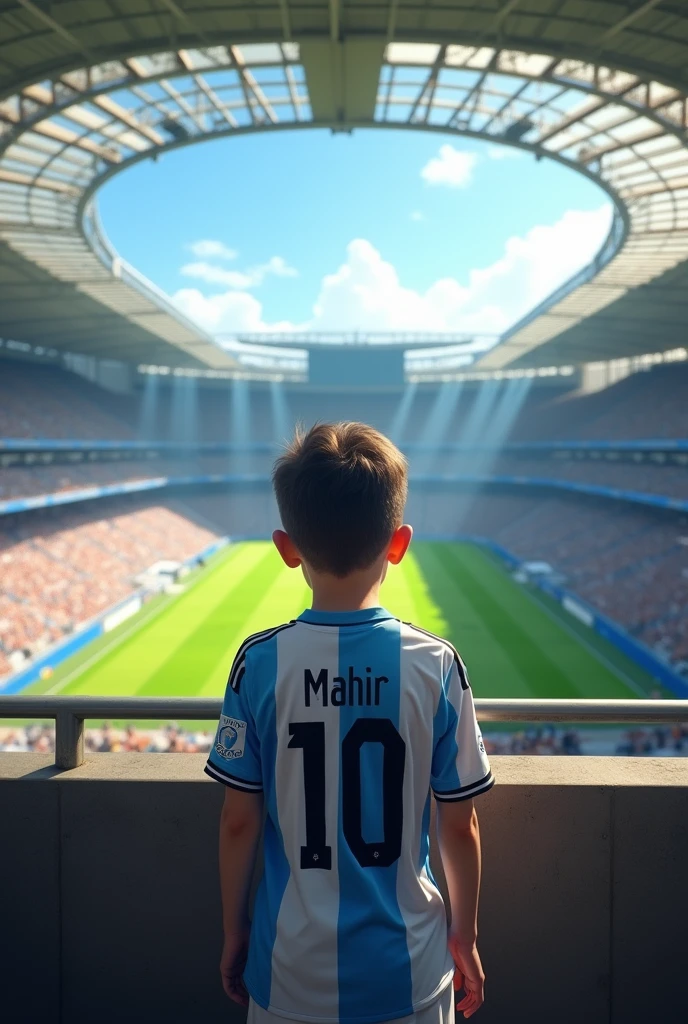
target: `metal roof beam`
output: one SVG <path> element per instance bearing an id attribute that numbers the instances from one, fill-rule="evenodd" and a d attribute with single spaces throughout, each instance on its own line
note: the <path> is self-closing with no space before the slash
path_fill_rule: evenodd
<path id="1" fill-rule="evenodd" d="M 248 69 L 237 46 L 230 46 L 228 51 L 234 63 L 235 68 L 239 74 L 247 106 L 255 124 L 256 121 L 256 105 L 262 110 L 268 121 L 274 124 L 278 121 L 277 116 L 254 77 Z"/>
<path id="2" fill-rule="evenodd" d="M 107 95 L 94 96 L 91 101 L 97 106 L 122 124 L 136 132 L 146 140 L 156 145 L 163 145 L 164 141 L 161 135 L 152 128 L 144 123 L 137 120 L 136 117 Z"/>
<path id="3" fill-rule="evenodd" d="M 631 11 L 612 26 L 599 37 L 597 42 L 601 49 L 604 43 L 613 38 L 629 26 L 639 18 L 659 5 L 664 0 L 644 0 L 640 5 Z"/>
<path id="4" fill-rule="evenodd" d="M 54 123 L 47 119 L 32 126 L 32 131 L 68 145 L 73 145 L 94 154 L 110 164 L 119 163 L 122 155 L 115 151 L 97 143 L 85 136 L 80 136 L 75 132 Z"/>
<path id="5" fill-rule="evenodd" d="M 499 29 L 508 15 L 510 14 L 520 1 L 521 0 L 505 0 L 498 12 L 495 15 L 493 23 L 495 29 Z"/>
<path id="6" fill-rule="evenodd" d="M 179 108 L 183 114 L 189 117 L 193 122 L 200 133 L 205 134 L 205 127 L 200 118 L 198 112 L 193 110 L 181 93 L 174 88 L 166 78 L 159 81 L 160 87 Z"/>
<path id="7" fill-rule="evenodd" d="M 340 0 L 328 0 L 329 14 L 330 38 L 333 42 L 338 42 L 340 38 L 340 9 L 339 4 Z"/>
<path id="8" fill-rule="evenodd" d="M 399 5 L 399 0 L 389 0 L 386 35 L 387 41 L 391 41 L 395 35 L 396 29 L 397 17 Z"/>
<path id="9" fill-rule="evenodd" d="M 194 21 L 187 12 L 182 9 L 174 0 L 159 0 L 170 12 L 178 20 L 184 23 L 193 33 L 199 37 L 205 46 L 209 46 L 210 44 L 208 39 L 204 32 L 198 28 Z"/>
<path id="10" fill-rule="evenodd" d="M 439 75 L 444 65 L 447 49 L 447 44 L 440 46 L 437 57 L 430 70 L 428 76 L 419 93 L 414 103 L 407 119 L 409 123 L 413 122 L 420 107 L 424 104 L 425 110 L 424 116 L 417 120 L 427 122 L 435 95 Z"/>
<path id="11" fill-rule="evenodd" d="M 480 74 L 476 81 L 467 94 L 460 106 L 456 108 L 447 122 L 447 127 L 453 127 L 458 123 L 461 116 L 472 101 L 473 107 L 465 121 L 468 124 L 476 110 L 480 99 L 482 88 L 489 74 L 494 71 L 500 51 L 495 50 L 490 60 Z"/>
<path id="12" fill-rule="evenodd" d="M 289 42 L 292 38 L 292 33 L 291 20 L 288 0 L 279 0 L 281 23 L 282 21 L 282 31 L 284 40 Z"/>
<path id="13" fill-rule="evenodd" d="M 188 52 L 184 50 L 180 50 L 178 54 L 179 58 L 182 63 L 192 75 L 194 81 L 198 87 L 204 94 L 216 111 L 221 114 L 227 123 L 234 128 L 238 127 L 238 122 L 225 105 L 223 105 L 215 93 L 207 83 L 202 75 L 194 70 L 193 62 L 189 58 Z"/>
<path id="14" fill-rule="evenodd" d="M 89 64 L 93 64 L 97 63 L 97 59 L 89 48 L 85 47 L 77 37 L 70 31 L 65 28 L 50 15 L 31 0 L 16 0 L 24 9 L 46 25 L 54 32 L 77 49 L 82 54 L 85 56 Z"/>
<path id="15" fill-rule="evenodd" d="M 301 116 L 300 105 L 298 101 L 296 82 L 295 83 L 293 72 L 289 65 L 285 60 L 284 72 L 295 121 L 301 121 Z"/>

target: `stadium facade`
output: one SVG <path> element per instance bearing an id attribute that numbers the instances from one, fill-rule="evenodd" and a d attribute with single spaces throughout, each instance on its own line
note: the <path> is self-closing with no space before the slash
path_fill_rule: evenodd
<path id="1" fill-rule="evenodd" d="M 685 329 L 688 294 L 688 7 L 679 0 L 457 0 L 450 3 L 352 0 L 0 0 L 0 717 L 0 877 L 5 879 L 2 1007 L 9 1021 L 79 1021 L 245 1019 L 221 992 L 216 965 L 221 936 L 215 849 L 221 793 L 201 772 L 210 737 L 197 729 L 117 728 L 118 718 L 217 716 L 231 647 L 307 599 L 304 581 L 279 566 L 266 540 L 227 545 L 226 533 L 265 538 L 277 521 L 268 479 L 273 456 L 296 419 L 362 418 L 389 432 L 409 456 L 411 479 L 408 516 L 428 542 L 414 543 L 397 580 L 398 613 L 457 641 L 468 662 L 480 715 L 512 724 L 525 696 L 532 728 L 484 735 L 499 782 L 480 810 L 485 853 L 479 936 L 489 982 L 480 1020 L 607 1024 L 684 1020 L 686 809 L 688 732 L 686 701 L 636 699 L 683 695 L 688 684 L 688 370 Z M 98 187 L 133 164 L 208 138 L 309 128 L 404 128 L 513 146 L 584 173 L 609 195 L 614 212 L 610 233 L 593 262 L 474 361 L 475 337 L 243 337 L 218 344 L 112 248 L 96 213 Z M 623 716 L 616 702 L 585 701 L 587 719 L 607 724 L 586 736 L 575 728 L 584 697 L 623 698 Z M 652 759 L 499 756 L 499 754 L 657 754 Z M 58 730 L 4 719 L 57 717 Z M 188 753 L 184 759 L 136 756 L 148 750 Z M 84 734 L 84 718 L 116 719 Z M 622 737 L 607 727 L 621 718 L 633 727 Z M 541 725 L 554 711 L 554 696 L 563 727 Z"/>
<path id="2" fill-rule="evenodd" d="M 187 3 L 122 0 L 114 10 L 106 3 L 57 3 L 47 12 L 36 3 L 2 3 L 0 142 L 1 336 L 43 348 L 74 351 L 156 365 L 232 367 L 233 361 L 112 250 L 99 224 L 94 199 L 100 185 L 136 162 L 213 137 L 321 126 L 337 131 L 391 127 L 484 138 L 563 163 L 597 182 L 610 195 L 615 211 L 609 236 L 590 266 L 519 324 L 483 360 L 484 367 L 549 366 L 672 350 L 683 345 L 681 306 L 685 293 L 688 250 L 688 160 L 686 146 L 688 18 L 682 8 L 665 4 L 549 3 L 460 4 L 430 11 L 396 0 L 378 7 L 319 2 L 307 5 L 287 1 L 236 8 L 197 0 Z"/>
<path id="3" fill-rule="evenodd" d="M 217 533 L 265 534 L 276 517 L 269 495 L 270 460 L 296 420 L 355 417 L 371 421 L 403 444 L 411 463 L 413 516 L 422 534 L 484 533 L 522 558 L 551 557 L 583 596 L 650 644 L 669 642 L 673 667 L 685 660 L 681 617 L 686 446 L 684 313 L 688 279 L 688 15 L 678 6 L 512 0 L 431 9 L 395 0 L 385 5 L 271 3 L 238 8 L 202 0 L 35 4 L 0 2 L 0 344 L 2 525 L 12 551 L 25 532 L 105 514 L 105 498 L 141 504 L 180 499 Z M 557 161 L 597 183 L 614 207 L 609 235 L 592 262 L 498 340 L 465 335 L 244 336 L 217 341 L 179 313 L 170 300 L 114 250 L 98 218 L 97 190 L 115 175 L 170 150 L 217 138 L 313 127 L 342 131 L 394 128 L 482 139 Z M 645 562 L 655 566 L 657 595 L 643 611 L 612 598 L 620 574 L 641 572 Z M 24 620 L 11 593 L 9 620 L 23 623 L 11 642 L 33 655 L 43 627 Z M 592 535 L 608 530 L 617 554 L 601 580 Z M 642 559 L 616 541 L 627 528 L 645 538 Z M 661 590 L 668 564 L 678 572 L 677 601 Z M 73 623 L 105 606 L 87 602 L 63 620 Z M 633 378 L 597 395 L 584 393 L 634 370 Z M 569 564 L 564 550 L 572 543 L 577 557 Z"/>

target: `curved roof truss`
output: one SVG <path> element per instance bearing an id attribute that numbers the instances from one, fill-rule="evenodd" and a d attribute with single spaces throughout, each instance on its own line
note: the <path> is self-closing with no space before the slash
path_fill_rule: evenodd
<path id="1" fill-rule="evenodd" d="M 526 1 L 506 0 L 481 30 L 465 26 L 452 37 L 472 39 L 470 44 L 431 42 L 449 34 L 435 26 L 427 7 L 417 27 L 403 33 L 426 43 L 398 41 L 412 6 L 391 2 L 384 31 L 378 38 L 343 38 L 346 18 L 365 19 L 367 9 L 343 7 L 336 26 L 330 20 L 318 38 L 291 39 L 303 9 L 284 0 L 275 8 L 254 7 L 255 19 L 280 14 L 273 40 L 234 45 L 214 43 L 209 4 L 161 2 L 180 36 L 188 35 L 196 44 L 143 56 L 123 55 L 141 48 L 140 41 L 119 42 L 119 57 L 78 67 L 74 62 L 99 55 L 78 30 L 53 17 L 65 4 L 52 4 L 50 15 L 27 0 L 18 5 L 41 25 L 37 38 L 71 45 L 71 69 L 29 83 L 0 102 L 0 235 L 11 271 L 31 267 L 37 274 L 0 317 L 0 332 L 13 322 L 27 326 L 26 299 L 48 305 L 32 322 L 37 338 L 56 322 L 49 286 L 65 285 L 75 295 L 162 343 L 158 353 L 140 351 L 142 333 L 131 337 L 131 348 L 152 363 L 166 361 L 161 349 L 172 345 L 181 361 L 228 367 L 233 361 L 112 250 L 98 223 L 93 196 L 114 173 L 170 149 L 215 137 L 316 126 L 345 130 L 357 127 L 403 127 L 484 138 L 557 160 L 594 179 L 610 196 L 616 209 L 608 239 L 593 263 L 505 337 L 480 363 L 487 368 L 604 358 L 598 338 L 589 351 L 571 329 L 636 289 L 663 278 L 688 259 L 688 89 L 666 58 L 663 72 L 642 61 L 643 25 L 660 3 L 646 2 L 607 24 L 592 49 L 579 39 L 564 46 L 544 28 L 564 24 L 554 15 L 544 18 L 537 48 L 531 38 L 528 50 L 494 42 L 526 16 Z M 83 330 L 83 347 L 92 353 L 97 317 L 57 327 L 51 343 L 78 350 Z M 640 332 L 611 333 L 609 355 L 629 355 L 653 347 Z M 634 38 L 636 51 L 614 65 L 601 59 L 607 49 Z M 131 28 L 135 14 L 129 0 L 119 0 L 128 13 L 115 21 Z M 104 353 L 128 352 L 100 332 Z M 588 59 L 562 54 L 562 50 L 591 53 Z M 97 3 L 106 21 L 112 3 Z M 263 34 L 255 28 L 242 33 L 250 39 Z M 671 52 L 670 32 L 665 32 L 665 53 Z M 17 4 L 0 4 L 0 15 Z"/>

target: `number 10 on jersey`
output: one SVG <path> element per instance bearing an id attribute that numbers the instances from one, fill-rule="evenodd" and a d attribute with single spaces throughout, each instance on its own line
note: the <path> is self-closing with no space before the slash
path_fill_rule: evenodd
<path id="1" fill-rule="evenodd" d="M 406 744 L 390 719 L 359 717 L 342 739 L 340 770 L 342 801 L 342 829 L 345 840 L 361 867 L 388 867 L 400 858 L 403 826 L 403 788 Z M 301 847 L 301 869 L 332 869 L 332 846 L 327 844 L 326 825 L 325 722 L 298 722 L 289 724 L 290 739 L 288 748 L 302 748 L 306 826 L 306 845 Z M 382 798 L 383 837 L 380 841 L 368 842 L 363 839 L 361 789 L 361 749 L 364 743 L 379 743 L 383 749 Z M 365 784 L 379 790 L 379 780 L 366 779 Z"/>

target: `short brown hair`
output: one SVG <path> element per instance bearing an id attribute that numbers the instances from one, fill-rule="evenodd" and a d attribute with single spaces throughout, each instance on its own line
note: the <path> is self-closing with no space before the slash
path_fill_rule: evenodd
<path id="1" fill-rule="evenodd" d="M 407 493 L 407 465 L 405 457 L 389 439 L 368 425 L 356 422 L 318 423 L 305 433 L 299 428 L 284 454 L 274 463 L 273 482 L 280 514 L 285 529 L 304 558 L 316 570 L 342 577 L 356 570 L 369 567 L 383 550 L 402 520 Z"/>

